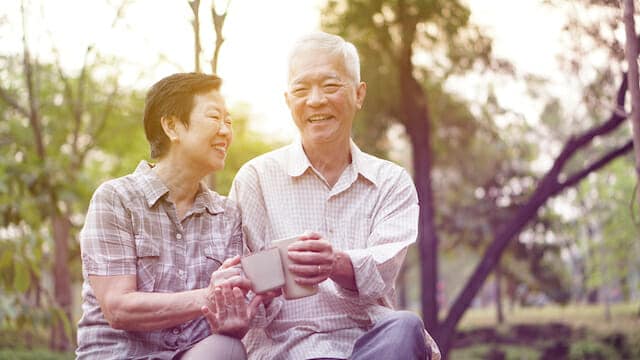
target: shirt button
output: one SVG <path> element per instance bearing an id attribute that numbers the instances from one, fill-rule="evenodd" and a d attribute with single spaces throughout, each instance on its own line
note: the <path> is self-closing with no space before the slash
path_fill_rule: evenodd
<path id="1" fill-rule="evenodd" d="M 172 331 L 173 334 L 176 335 L 180 334 L 180 329 L 178 328 L 173 328 Z"/>
<path id="2" fill-rule="evenodd" d="M 329 233 L 333 233 L 333 229 L 329 229 Z"/>
<path id="3" fill-rule="evenodd" d="M 176 236 L 177 239 L 180 240 L 182 239 L 182 234 L 178 233 Z"/>

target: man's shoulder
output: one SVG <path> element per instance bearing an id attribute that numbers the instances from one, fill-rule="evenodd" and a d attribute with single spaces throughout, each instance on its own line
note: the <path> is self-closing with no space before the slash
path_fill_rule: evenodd
<path id="1" fill-rule="evenodd" d="M 385 179 L 392 178 L 405 175 L 408 176 L 406 169 L 400 165 L 392 161 L 386 159 L 380 158 L 374 155 L 364 152 L 360 152 L 360 160 L 365 167 L 377 178 L 381 179 Z"/>
<path id="2" fill-rule="evenodd" d="M 240 168 L 239 172 L 249 171 L 252 170 L 257 171 L 261 174 L 260 170 L 265 170 L 274 166 L 285 166 L 287 162 L 289 151 L 292 145 L 290 144 L 281 147 L 270 151 L 260 155 L 248 161 Z"/>

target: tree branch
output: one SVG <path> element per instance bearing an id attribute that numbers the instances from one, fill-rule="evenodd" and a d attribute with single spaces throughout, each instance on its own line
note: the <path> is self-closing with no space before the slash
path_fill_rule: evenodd
<path id="1" fill-rule="evenodd" d="M 610 151 L 594 162 L 590 165 L 572 175 L 565 181 L 559 184 L 558 185 L 556 190 L 552 196 L 556 195 L 558 193 L 564 189 L 575 185 L 592 172 L 598 171 L 601 168 L 607 165 L 609 162 L 633 149 L 633 141 L 629 140 L 628 142 L 621 146 Z"/>
<path id="2" fill-rule="evenodd" d="M 23 34 L 22 38 L 23 46 L 23 63 L 25 74 L 25 79 L 27 90 L 29 109 L 27 113 L 33 134 L 37 153 L 40 160 L 44 161 L 46 154 L 42 134 L 37 96 L 36 94 L 34 81 L 33 66 L 28 47 L 26 28 L 26 14 L 24 6 L 24 1 L 21 1 L 21 8 L 22 26 Z"/>
<path id="3" fill-rule="evenodd" d="M 18 112 L 25 117 L 28 118 L 30 117 L 28 110 L 20 105 L 17 101 L 10 96 L 7 90 L 0 86 L 0 98 L 1 98 L 12 108 Z"/>
<path id="4" fill-rule="evenodd" d="M 446 349 L 450 348 L 454 329 L 482 285 L 497 263 L 506 247 L 513 237 L 520 233 L 527 223 L 537 215 L 538 209 L 542 207 L 548 199 L 558 194 L 568 187 L 574 185 L 590 173 L 602 167 L 615 158 L 630 150 L 630 144 L 628 143 L 608 153 L 587 167 L 573 175 L 563 183 L 558 182 L 558 177 L 566 162 L 579 150 L 590 143 L 595 137 L 609 133 L 618 127 L 626 117 L 620 111 L 614 110 L 607 121 L 600 125 L 586 131 L 582 135 L 574 136 L 569 139 L 556 159 L 552 167 L 539 182 L 534 192 L 523 206 L 521 206 L 511 218 L 505 221 L 484 253 L 479 263 L 476 267 L 452 305 L 448 314 L 438 331 L 437 337 L 442 341 L 441 346 Z M 623 109 L 627 87 L 627 77 L 624 75 L 616 96 L 617 109 Z"/>

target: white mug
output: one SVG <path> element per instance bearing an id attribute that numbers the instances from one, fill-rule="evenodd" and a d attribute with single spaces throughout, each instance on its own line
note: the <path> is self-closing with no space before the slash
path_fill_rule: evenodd
<path id="1" fill-rule="evenodd" d="M 284 238 L 272 241 L 272 245 L 278 249 L 280 254 L 280 258 L 284 272 L 285 283 L 284 286 L 283 291 L 285 299 L 296 299 L 316 294 L 318 291 L 318 285 L 309 286 L 297 284 L 294 279 L 296 277 L 289 271 L 288 267 L 291 262 L 288 256 L 288 246 L 292 243 L 299 240 L 299 236 Z"/>
<path id="2" fill-rule="evenodd" d="M 285 284 L 285 278 L 279 250 L 275 248 L 271 248 L 248 255 L 241 258 L 241 262 L 243 271 L 252 284 L 252 290 L 257 294 L 280 288 Z"/>

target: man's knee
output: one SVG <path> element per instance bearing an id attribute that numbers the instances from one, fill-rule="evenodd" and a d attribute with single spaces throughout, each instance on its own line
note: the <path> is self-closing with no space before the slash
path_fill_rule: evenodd
<path id="1" fill-rule="evenodd" d="M 213 334 L 200 341 L 195 345 L 181 357 L 181 360 L 194 360 L 215 358 L 216 359 L 243 360 L 247 359 L 246 349 L 240 340 L 234 338 L 216 334 Z"/>
<path id="2" fill-rule="evenodd" d="M 409 332 L 419 334 L 423 334 L 424 330 L 424 325 L 421 319 L 415 314 L 411 312 L 407 311 L 397 311 L 390 315 L 382 320 L 389 323 L 389 325 L 403 330 L 404 333 Z"/>

